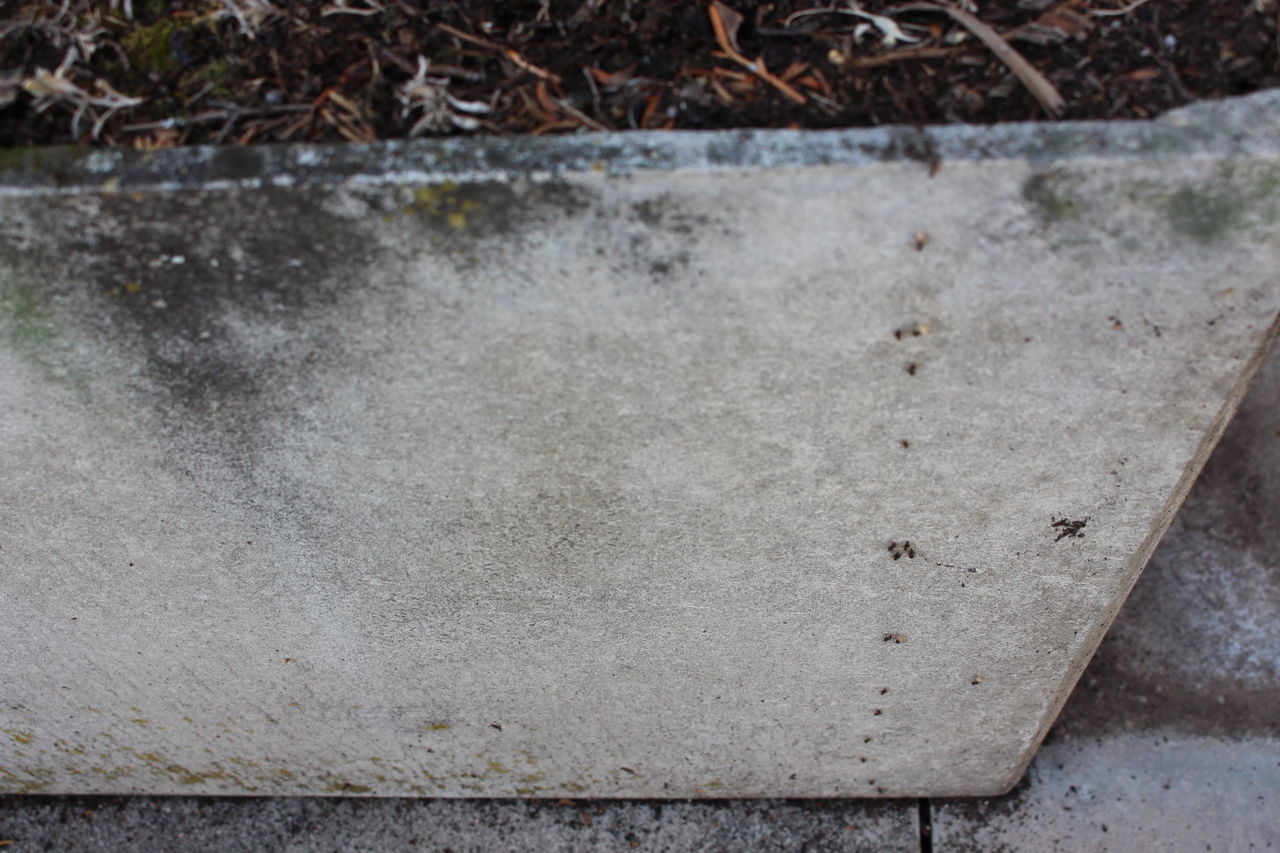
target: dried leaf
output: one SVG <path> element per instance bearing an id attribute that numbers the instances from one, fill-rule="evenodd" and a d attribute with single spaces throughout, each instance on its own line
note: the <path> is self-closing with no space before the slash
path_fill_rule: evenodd
<path id="1" fill-rule="evenodd" d="M 1081 39 L 1094 28 L 1094 21 L 1080 11 L 1081 5 L 1080 0 L 1067 0 L 1047 10 L 1035 20 L 1015 31 L 1012 37 L 1022 41 L 1043 45 L 1060 44 L 1071 38 Z"/>
<path id="2" fill-rule="evenodd" d="M 614 72 L 608 72 L 596 67 L 591 67 L 587 70 L 598 84 L 607 88 L 618 88 L 623 86 L 631 80 L 637 65 L 632 65 Z"/>
<path id="3" fill-rule="evenodd" d="M 717 41 L 726 57 L 746 68 L 777 89 L 789 99 L 798 104 L 806 104 L 808 100 L 806 96 L 775 75 L 769 72 L 762 57 L 752 62 L 741 53 L 736 44 L 736 35 L 742 21 L 743 17 L 719 0 L 713 0 L 709 10 L 709 15 Z"/>
<path id="4" fill-rule="evenodd" d="M 722 49 L 745 59 L 737 43 L 737 34 L 744 19 L 742 15 L 719 0 L 713 0 L 709 9 L 709 13 L 716 39 Z"/>

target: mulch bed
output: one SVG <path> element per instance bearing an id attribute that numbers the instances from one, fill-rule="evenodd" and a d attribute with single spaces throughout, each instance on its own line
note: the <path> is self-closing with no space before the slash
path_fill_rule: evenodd
<path id="1" fill-rule="evenodd" d="M 370 141 L 414 135 L 563 133 L 590 130 L 780 127 L 814 128 L 1023 120 L 1145 118 L 1189 102 L 1280 86 L 1277 0 L 969 0 L 949 2 L 688 0 L 336 0 L 311 3 L 258 0 L 12 0 L 0 3 L 0 146 L 95 143 L 150 148 L 201 143 L 245 144 L 296 141 Z"/>

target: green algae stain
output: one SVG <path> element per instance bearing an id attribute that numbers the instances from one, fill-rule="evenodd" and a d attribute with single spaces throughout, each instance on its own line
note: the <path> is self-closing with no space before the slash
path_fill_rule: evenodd
<path id="1" fill-rule="evenodd" d="M 12 283 L 9 287 L 0 287 L 0 318 L 6 321 L 9 340 L 15 348 L 24 352 L 31 353 L 45 348 L 58 338 L 58 329 L 50 301 L 44 292 L 29 284 Z"/>
<path id="2" fill-rule="evenodd" d="M 1024 200 L 1029 203 L 1042 225 L 1047 225 L 1080 218 L 1086 207 L 1076 188 L 1078 181 L 1074 176 L 1056 170 L 1050 172 L 1034 174 L 1025 181 L 1022 187 L 1022 195 Z"/>
<path id="3" fill-rule="evenodd" d="M 1250 231 L 1267 241 L 1273 233 L 1272 227 L 1280 216 L 1280 169 L 1268 164 L 1239 164 L 1227 163 L 1218 168 L 1211 178 L 1171 185 L 1151 180 L 1137 180 L 1128 184 L 1127 200 L 1131 203 L 1145 207 L 1162 217 L 1174 234 L 1205 245 L 1220 243 L 1240 231 Z"/>
<path id="4" fill-rule="evenodd" d="M 1245 201 L 1229 184 L 1198 186 L 1184 185 L 1169 198 L 1166 209 L 1168 220 L 1176 232 L 1202 243 L 1209 244 L 1219 242 L 1239 225 Z"/>

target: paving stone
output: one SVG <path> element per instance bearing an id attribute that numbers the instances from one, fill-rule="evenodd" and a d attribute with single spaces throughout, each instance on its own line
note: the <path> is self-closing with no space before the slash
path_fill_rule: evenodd
<path id="1" fill-rule="evenodd" d="M 88 851 L 318 851 L 451 850 L 457 853 L 500 851 L 630 850 L 649 851 L 811 851 L 815 853 L 915 853 L 919 848 L 916 803 L 891 801 L 818 801 L 803 803 L 772 800 L 680 802 L 576 802 L 565 805 L 536 801 L 321 798 L 69 797 L 15 797 L 0 798 L 0 840 L 14 840 L 13 853 L 31 850 Z"/>

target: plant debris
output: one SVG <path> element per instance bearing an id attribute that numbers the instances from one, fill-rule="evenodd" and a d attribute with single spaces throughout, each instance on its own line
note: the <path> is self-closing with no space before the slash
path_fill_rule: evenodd
<path id="1" fill-rule="evenodd" d="M 716 0 L 695 3 L 660 0 L 331 0 L 322 3 L 242 0 L 0 0 L 0 146 L 97 143 L 149 149 L 203 143 L 354 141 L 468 133 L 533 134 L 641 129 L 814 128 L 1025 120 L 1147 118 L 1185 103 L 1280 86 L 1279 3 L 1269 0 Z"/>

